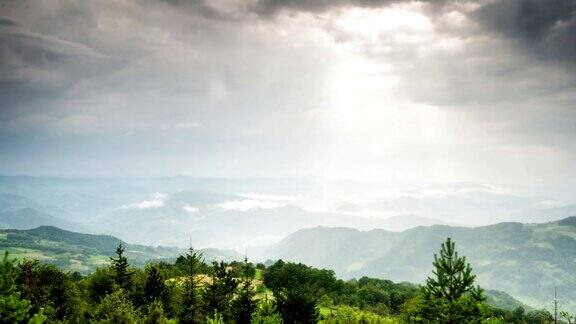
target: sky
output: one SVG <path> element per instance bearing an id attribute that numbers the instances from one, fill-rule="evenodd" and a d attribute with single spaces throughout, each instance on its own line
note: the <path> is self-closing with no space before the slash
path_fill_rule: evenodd
<path id="1" fill-rule="evenodd" d="M 576 0 L 212 0 L 0 0 L 0 173 L 61 176 L 127 177 L 183 175 L 227 177 L 322 177 L 376 181 L 427 182 L 473 181 L 570 187 L 576 183 Z"/>

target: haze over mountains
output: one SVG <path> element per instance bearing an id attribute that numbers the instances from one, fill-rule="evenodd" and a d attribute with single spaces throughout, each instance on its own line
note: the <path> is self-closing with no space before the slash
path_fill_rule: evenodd
<path id="1" fill-rule="evenodd" d="M 88 179 L 74 179 L 46 177 L 2 176 L 0 180 L 0 225 L 4 228 L 32 228 L 42 225 L 50 225 L 81 232 L 111 234 L 132 243 L 186 247 L 190 243 L 198 247 L 231 248 L 244 251 L 245 247 L 261 246 L 277 242 L 289 234 L 300 229 L 318 226 L 347 227 L 363 230 L 380 229 L 400 231 L 418 226 L 428 226 L 437 224 L 473 226 L 508 221 L 543 222 L 556 220 L 576 214 L 575 206 L 550 197 L 533 194 L 517 188 L 473 183 L 411 186 L 312 179 L 287 178 L 273 179 L 202 178 L 184 177 L 119 179 L 104 178 Z"/>
<path id="2" fill-rule="evenodd" d="M 459 252 L 468 257 L 478 278 L 478 283 L 489 290 L 489 296 L 494 297 L 495 290 L 504 291 L 524 303 L 536 308 L 546 308 L 553 290 L 557 290 L 562 298 L 562 309 L 576 309 L 575 294 L 576 269 L 573 256 L 576 249 L 576 217 L 570 217 L 559 221 L 540 224 L 502 223 L 474 228 L 440 225 L 413 228 L 402 232 L 395 232 L 378 229 L 367 231 L 341 227 L 318 227 L 299 230 L 272 246 L 251 251 L 250 258 L 255 261 L 274 260 L 282 259 L 287 261 L 302 262 L 320 268 L 333 269 L 340 278 L 356 278 L 367 276 L 422 284 L 432 269 L 432 257 L 446 237 L 455 238 Z M 28 230 L 0 230 L 0 248 L 9 251 L 12 257 L 37 259 L 43 262 L 56 264 L 62 269 L 88 273 L 106 264 L 121 240 L 110 235 L 95 235 L 76 233 L 49 226 L 43 226 Z M 148 262 L 156 260 L 172 260 L 186 251 L 182 248 L 166 247 L 153 247 L 124 243 L 131 262 L 141 266 Z M 245 256 L 232 250 L 200 249 L 205 260 L 240 260 Z"/>
<path id="3" fill-rule="evenodd" d="M 28 229 L 46 225 L 58 227 L 64 229 L 79 231 L 89 231 L 87 226 L 72 222 L 56 217 L 50 215 L 33 208 L 26 207 L 26 208 L 5 211 L 0 214 L 0 228 L 15 229 Z"/>
<path id="4" fill-rule="evenodd" d="M 173 250 L 160 250 L 165 257 L 174 255 L 191 244 L 196 248 L 209 248 L 207 254 L 238 258 L 247 252 L 250 257 L 261 261 L 281 258 L 335 270 L 338 275 L 345 278 L 369 276 L 421 283 L 431 269 L 432 256 L 446 237 L 454 237 L 461 253 L 468 256 L 479 278 L 479 283 L 487 288 L 505 291 L 529 305 L 540 307 L 549 300 L 549 292 L 558 286 L 564 296 L 575 299 L 576 266 L 573 261 L 576 248 L 576 221 L 571 217 L 576 210 L 570 203 L 504 186 L 470 183 L 463 183 L 406 187 L 366 183 L 289 178 L 283 179 L 230 179 L 181 177 L 129 179 L 75 179 L 42 177 L 2 176 L 0 180 L 0 228 L 29 229 L 47 225 L 82 233 L 109 234 L 131 244 L 173 246 Z M 76 260 L 66 266 L 91 270 L 110 251 L 94 253 L 81 250 L 97 258 L 74 259 L 70 254 L 60 255 L 48 254 L 47 258 Z M 41 244 L 31 247 L 37 251 L 47 248 Z M 522 224 L 509 221 L 536 222 L 543 224 Z M 30 232 L 23 237 L 36 237 L 38 233 Z M 66 251 L 75 249 L 64 245 Z M 574 309 L 576 304 L 566 304 Z"/>

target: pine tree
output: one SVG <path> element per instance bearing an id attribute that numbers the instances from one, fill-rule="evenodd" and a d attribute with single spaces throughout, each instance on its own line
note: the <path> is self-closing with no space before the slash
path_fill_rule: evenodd
<path id="1" fill-rule="evenodd" d="M 569 323 L 567 324 L 572 324 L 576 323 L 576 315 L 573 315 L 565 311 L 561 311 L 560 313 L 560 317 L 564 319 Z"/>
<path id="2" fill-rule="evenodd" d="M 426 291 L 437 298 L 453 301 L 459 298 L 466 292 L 473 290 L 473 286 L 476 276 L 472 274 L 472 269 L 469 263 L 466 262 L 466 256 L 460 257 L 455 249 L 455 243 L 448 237 L 447 241 L 441 245 L 440 257 L 435 253 L 433 265 L 435 269 L 433 273 L 435 277 L 428 277 L 426 285 Z"/>
<path id="3" fill-rule="evenodd" d="M 314 297 L 308 292 L 301 289 L 292 288 L 290 289 L 281 289 L 273 292 L 276 300 L 277 308 L 282 318 L 284 323 L 291 323 L 306 324 L 317 323 L 320 316 Z"/>
<path id="4" fill-rule="evenodd" d="M 254 313 L 252 318 L 251 323 L 256 324 L 282 324 L 282 317 L 278 312 L 275 305 L 274 301 L 268 299 L 266 294 L 264 298 L 260 299 L 257 307 Z"/>
<path id="5" fill-rule="evenodd" d="M 114 288 L 114 278 L 115 274 L 113 268 L 99 268 L 84 279 L 86 283 L 89 298 L 93 302 L 99 303 L 104 297 L 112 292 Z"/>
<path id="6" fill-rule="evenodd" d="M 217 312 L 223 316 L 226 321 L 230 318 L 230 307 L 233 296 L 238 284 L 237 280 L 234 277 L 227 264 L 223 262 L 213 262 L 212 271 L 212 282 L 207 286 L 204 294 L 204 298 L 206 305 L 207 313 Z"/>
<path id="7" fill-rule="evenodd" d="M 236 298 L 232 303 L 232 309 L 233 317 L 236 323 L 241 324 L 247 324 L 251 322 L 252 315 L 256 309 L 257 305 L 257 301 L 255 299 L 255 293 L 251 283 L 250 279 L 245 279 L 242 286 L 239 291 Z"/>
<path id="8" fill-rule="evenodd" d="M 428 278 L 422 293 L 404 306 L 403 321 L 409 323 L 440 323 L 444 324 L 473 323 L 480 323 L 490 316 L 487 311 L 487 307 L 484 303 L 485 297 L 480 287 L 474 287 L 475 275 L 472 274 L 472 269 L 465 257 L 460 257 L 456 251 L 454 242 L 449 238 L 441 246 L 440 256 L 435 255 L 433 264 L 435 268 L 433 276 Z"/>
<path id="9" fill-rule="evenodd" d="M 110 258 L 112 263 L 111 266 L 114 272 L 114 279 L 117 285 L 125 289 L 129 288 L 131 284 L 131 274 L 128 269 L 129 265 L 127 259 L 124 255 L 124 247 L 121 242 L 116 249 L 116 258 Z"/>
<path id="10" fill-rule="evenodd" d="M 223 316 L 216 311 L 215 310 L 212 316 L 207 316 L 206 319 L 206 324 L 224 324 L 225 322 Z"/>
<path id="11" fill-rule="evenodd" d="M 123 290 L 119 289 L 108 295 L 104 298 L 96 308 L 94 314 L 95 319 L 100 323 L 118 323 L 123 324 L 138 323 L 141 321 L 140 314 L 130 301 Z"/>
<path id="12" fill-rule="evenodd" d="M 6 251 L 3 259 L 0 263 L 0 323 L 16 323 L 24 321 L 29 317 L 30 302 L 21 298 L 20 294 L 17 290 L 15 281 L 16 277 L 16 270 L 12 261 L 8 259 L 8 252 Z"/>
<path id="13" fill-rule="evenodd" d="M 254 278 L 256 271 L 256 270 L 252 263 L 249 262 L 247 257 L 245 255 L 241 268 L 241 274 L 244 279 L 249 278 Z"/>
<path id="14" fill-rule="evenodd" d="M 152 266 L 149 270 L 147 274 L 146 281 L 144 286 L 144 290 L 145 298 L 147 302 L 152 302 L 157 299 L 162 298 L 164 294 L 166 289 L 164 281 L 160 273 L 156 267 Z"/>
<path id="15" fill-rule="evenodd" d="M 183 261 L 184 261 L 186 276 L 186 280 L 183 289 L 183 294 L 182 307 L 179 318 L 181 323 L 199 323 L 204 321 L 200 310 L 201 306 L 199 295 L 199 288 L 197 276 L 200 272 L 201 263 L 201 253 L 196 252 L 191 246 Z"/>
<path id="16" fill-rule="evenodd" d="M 62 320 L 83 307 L 77 291 L 66 274 L 53 265 L 40 264 L 37 260 L 23 260 L 18 267 L 18 276 L 17 280 L 22 297 L 30 301 L 32 305 L 31 312 L 38 312 L 43 309 L 48 318 Z"/>
<path id="17" fill-rule="evenodd" d="M 155 300 L 149 305 L 148 310 L 147 316 L 144 319 L 144 324 L 164 324 L 168 323 L 168 319 L 166 318 L 162 304 L 159 300 Z"/>

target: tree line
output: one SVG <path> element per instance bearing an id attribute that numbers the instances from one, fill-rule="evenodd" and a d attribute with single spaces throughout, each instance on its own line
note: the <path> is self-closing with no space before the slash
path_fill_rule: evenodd
<path id="1" fill-rule="evenodd" d="M 84 277 L 77 272 L 63 272 L 55 266 L 28 259 L 18 261 L 10 260 L 7 253 L 0 264 L 0 323 L 249 323 L 264 324 L 287 323 L 485 323 L 504 323 L 533 324 L 552 323 L 554 317 L 546 310 L 526 311 L 520 307 L 511 311 L 487 305 L 484 290 L 475 284 L 476 278 L 470 265 L 463 256 L 459 256 L 454 242 L 449 238 L 441 246 L 440 254 L 434 256 L 434 270 L 424 285 L 420 286 L 408 283 L 397 283 L 387 280 L 364 277 L 347 281 L 336 278 L 333 271 L 280 260 L 267 266 L 248 262 L 204 262 L 201 254 L 191 248 L 172 263 L 162 261 L 148 264 L 143 269 L 131 266 L 120 243 L 109 265 L 98 269 Z M 572 314 L 563 312 L 562 316 L 572 323 Z"/>

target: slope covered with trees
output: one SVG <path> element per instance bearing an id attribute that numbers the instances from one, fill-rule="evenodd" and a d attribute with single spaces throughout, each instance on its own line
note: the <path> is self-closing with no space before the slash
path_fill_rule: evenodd
<path id="1" fill-rule="evenodd" d="M 313 268 L 300 263 L 291 263 L 280 260 L 268 266 L 261 264 L 255 265 L 247 261 L 227 263 L 221 262 L 205 263 L 200 252 L 190 249 L 172 263 L 163 261 L 149 263 L 143 268 L 134 267 L 125 253 L 126 249 L 120 242 L 110 263 L 85 276 L 75 272 L 64 272 L 53 265 L 27 259 L 16 262 L 6 255 L 0 264 L 0 316 L 3 322 L 19 323 L 68 322 L 137 323 L 384 323 L 550 323 L 553 317 L 546 311 L 527 311 L 521 307 L 510 311 L 487 303 L 484 290 L 475 285 L 475 275 L 466 258 L 458 255 L 454 242 L 449 239 L 442 245 L 440 254 L 434 257 L 434 269 L 424 286 L 365 277 L 347 281 L 337 279 L 333 271 Z"/>
<path id="2" fill-rule="evenodd" d="M 571 217 L 559 221 L 541 224 L 504 223 L 474 228 L 445 226 L 421 227 L 408 230 L 400 233 L 378 230 L 364 232 L 347 228 L 316 228 L 300 230 L 274 246 L 264 254 L 272 259 L 280 258 L 312 265 L 317 267 L 333 269 L 340 276 L 347 278 L 365 276 L 384 278 L 389 278 L 393 280 L 423 283 L 432 269 L 433 256 L 436 248 L 447 237 L 451 237 L 458 242 L 460 251 L 465 255 L 474 256 L 469 260 L 476 272 L 478 283 L 486 288 L 504 291 L 526 303 L 535 307 L 542 307 L 549 304 L 556 287 L 564 303 L 570 310 L 576 310 L 576 266 L 574 260 L 574 251 L 576 251 L 576 217 Z"/>
<path id="3" fill-rule="evenodd" d="M 12 229 L 0 230 L 0 250 L 8 251 L 13 258 L 29 258 L 56 265 L 63 270 L 77 271 L 84 274 L 90 273 L 99 267 L 105 266 L 110 262 L 109 257 L 113 255 L 118 245 L 123 244 L 126 248 L 126 254 L 134 265 L 142 266 L 152 260 L 172 260 L 184 253 L 185 249 L 170 247 L 153 247 L 140 245 L 128 244 L 115 237 L 108 235 L 97 235 L 78 233 L 64 230 L 50 226 L 43 226 L 28 230 L 18 230 Z M 207 260 L 240 260 L 242 256 L 233 251 L 206 249 L 203 254 Z"/>

